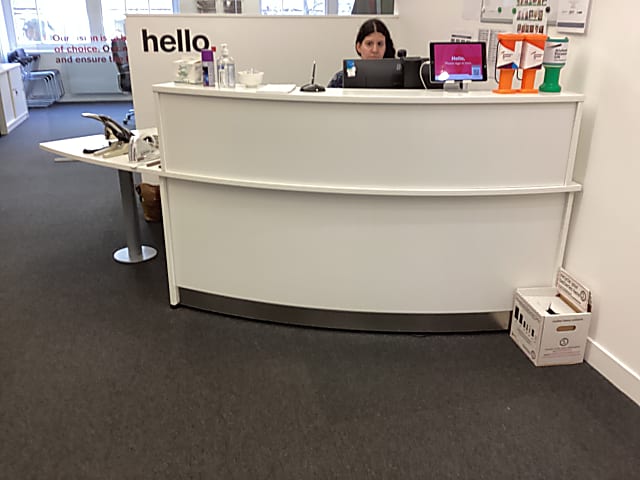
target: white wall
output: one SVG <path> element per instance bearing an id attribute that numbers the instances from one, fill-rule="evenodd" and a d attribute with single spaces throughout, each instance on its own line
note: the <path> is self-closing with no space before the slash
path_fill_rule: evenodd
<path id="1" fill-rule="evenodd" d="M 594 290 L 594 312 L 587 361 L 640 404 L 640 321 L 635 314 L 635 287 L 640 284 L 632 274 L 640 270 L 640 256 L 635 250 L 640 244 L 640 210 L 635 185 L 640 173 L 640 163 L 636 158 L 640 149 L 640 133 L 636 132 L 636 110 L 640 96 L 640 67 L 637 47 L 640 43 L 640 32 L 634 23 L 640 15 L 640 5 L 630 0 L 622 0 L 613 7 L 603 2 L 593 2 L 589 28 L 586 35 L 569 35 L 569 62 L 562 72 L 561 83 L 565 89 L 585 93 L 586 97 L 576 168 L 576 179 L 584 184 L 584 192 L 577 195 L 565 266 Z M 296 19 L 269 18 L 259 19 L 200 16 L 202 26 L 215 42 L 228 40 L 240 68 L 252 67 L 264 69 L 267 81 L 303 83 L 307 78 L 311 60 L 318 59 L 320 81 L 325 81 L 339 68 L 341 59 L 353 54 L 353 38 L 362 18 L 326 18 Z M 448 39 L 450 33 L 461 31 L 476 32 L 478 27 L 493 26 L 462 18 L 463 9 L 471 1 L 429 2 L 403 0 L 398 2 L 399 18 L 386 19 L 398 48 L 408 48 L 410 54 L 426 54 L 428 41 Z M 149 104 L 148 83 L 136 84 L 136 74 L 146 75 L 151 65 L 134 65 L 134 97 L 139 122 L 154 124 L 153 104 Z M 166 26 L 170 32 L 179 22 L 175 19 Z M 172 80 L 168 73 L 159 81 Z M 492 27 L 507 28 L 499 24 Z"/>
<path id="2" fill-rule="evenodd" d="M 612 6 L 605 2 L 592 2 L 590 27 L 587 35 L 581 38 L 572 38 L 569 52 L 571 64 L 560 78 L 568 88 L 583 91 L 587 96 L 581 142 L 579 146 L 577 179 L 584 183 L 584 193 L 580 196 L 574 213 L 566 260 L 567 267 L 592 287 L 594 292 L 594 320 L 590 335 L 593 342 L 587 357 L 589 362 L 640 404 L 640 320 L 635 302 L 640 284 L 636 273 L 640 270 L 640 203 L 638 195 L 640 136 L 637 117 L 640 104 L 640 66 L 637 48 L 640 43 L 640 33 L 634 20 L 640 15 L 640 4 L 631 0 L 623 0 Z M 616 362 L 627 369 L 616 368 Z"/>
<path id="3" fill-rule="evenodd" d="M 119 91 L 117 69 L 114 63 L 86 64 L 71 63 L 59 64 L 55 60 L 62 55 L 51 52 L 42 52 L 40 56 L 38 68 L 42 70 L 53 69 L 59 69 L 65 90 L 65 94 L 60 101 L 65 102 L 90 101 L 117 100 L 126 100 L 132 97 Z M 101 54 L 96 56 L 109 58 L 111 54 Z"/>

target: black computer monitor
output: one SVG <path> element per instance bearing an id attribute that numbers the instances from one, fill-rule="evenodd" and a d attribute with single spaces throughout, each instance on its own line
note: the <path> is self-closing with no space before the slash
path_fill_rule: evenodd
<path id="1" fill-rule="evenodd" d="M 429 65 L 429 58 L 419 57 L 403 57 L 402 60 L 403 61 L 404 89 L 442 89 L 445 84 L 442 82 L 432 82 L 430 78 Z"/>
<path id="2" fill-rule="evenodd" d="M 351 59 L 347 59 L 343 60 L 343 88 L 379 88 L 402 89 L 404 85 L 403 68 L 403 63 L 401 59 L 384 58 L 375 60 Z"/>
<path id="3" fill-rule="evenodd" d="M 487 67 L 486 46 L 485 42 L 470 42 L 466 43 L 452 42 L 430 42 L 430 74 L 432 82 L 461 81 L 487 81 Z"/>

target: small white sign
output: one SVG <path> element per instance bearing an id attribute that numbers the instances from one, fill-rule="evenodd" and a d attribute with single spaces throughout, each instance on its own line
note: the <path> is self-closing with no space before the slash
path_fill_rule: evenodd
<path id="1" fill-rule="evenodd" d="M 584 33 L 586 29 L 590 0 L 559 0 L 558 7 L 558 14 L 556 27 L 558 32 L 577 33 Z"/>
<path id="2" fill-rule="evenodd" d="M 512 16 L 512 8 L 516 5 L 516 0 L 483 0 L 481 8 L 481 20 L 485 22 L 497 22 L 510 23 Z"/>
<path id="3" fill-rule="evenodd" d="M 591 298 L 591 293 L 589 289 L 575 278 L 563 268 L 559 268 L 559 269 L 556 281 L 556 286 L 560 294 L 579 311 L 586 312 L 590 310 Z"/>

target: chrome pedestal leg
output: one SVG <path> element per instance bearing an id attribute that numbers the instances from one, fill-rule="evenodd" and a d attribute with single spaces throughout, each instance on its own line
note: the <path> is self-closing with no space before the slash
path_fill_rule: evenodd
<path id="1" fill-rule="evenodd" d="M 120 263 L 140 263 L 152 259 L 157 255 L 157 251 L 153 247 L 141 245 L 140 234 L 133 181 L 133 173 L 120 170 L 118 172 L 125 229 L 127 246 L 118 250 L 113 254 L 113 258 Z"/>

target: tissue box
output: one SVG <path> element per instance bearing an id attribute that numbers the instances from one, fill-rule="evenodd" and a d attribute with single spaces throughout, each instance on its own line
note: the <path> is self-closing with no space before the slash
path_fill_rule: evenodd
<path id="1" fill-rule="evenodd" d="M 511 322 L 510 335 L 513 340 L 536 366 L 563 365 L 582 363 L 583 359 L 591 320 L 591 292 L 562 268 L 558 273 L 555 287 L 531 288 L 520 288 L 516 290 Z"/>
<path id="2" fill-rule="evenodd" d="M 201 85 L 202 83 L 202 63 L 200 59 L 196 58 L 182 58 L 173 62 L 174 66 L 174 81 L 178 83 L 185 83 Z"/>

